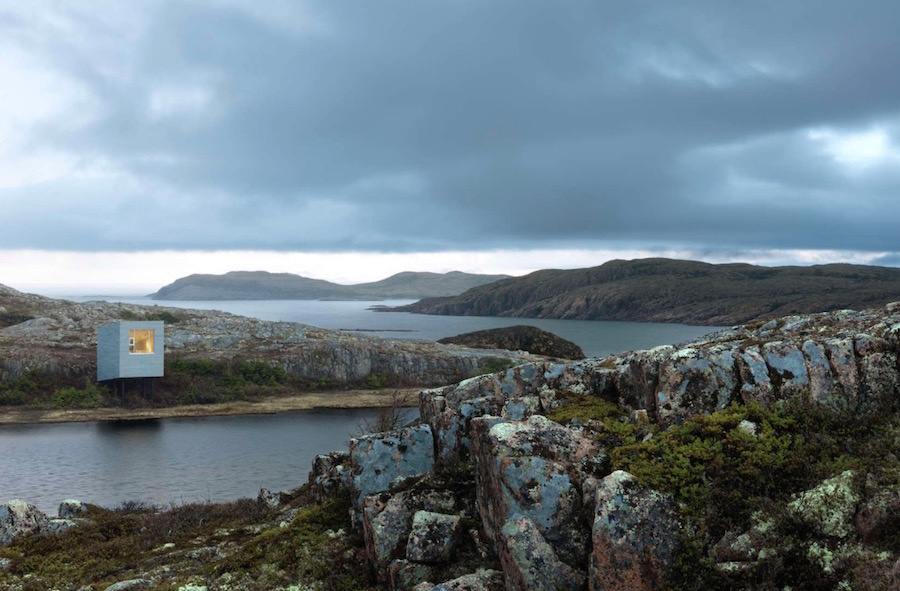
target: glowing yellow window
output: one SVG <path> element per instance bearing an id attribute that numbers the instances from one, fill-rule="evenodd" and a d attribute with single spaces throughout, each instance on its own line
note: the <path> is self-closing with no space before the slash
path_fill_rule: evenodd
<path id="1" fill-rule="evenodd" d="M 154 351 L 154 329 L 129 329 L 129 353 L 136 354 L 152 354 Z"/>

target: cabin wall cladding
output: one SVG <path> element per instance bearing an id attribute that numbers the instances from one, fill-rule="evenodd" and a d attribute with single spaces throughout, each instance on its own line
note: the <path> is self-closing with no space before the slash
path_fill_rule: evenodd
<path id="1" fill-rule="evenodd" d="M 164 323 L 160 321 L 124 321 L 105 324 L 98 328 L 97 343 L 97 381 L 123 378 L 158 377 L 164 376 Z M 142 331 L 152 331 L 152 352 L 133 352 L 134 347 L 130 343 L 130 334 L 131 330 Z"/>

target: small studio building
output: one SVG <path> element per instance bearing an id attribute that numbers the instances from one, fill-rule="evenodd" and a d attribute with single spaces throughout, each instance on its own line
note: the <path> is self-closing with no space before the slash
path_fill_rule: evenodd
<path id="1" fill-rule="evenodd" d="M 115 386 L 121 390 L 124 399 L 125 381 L 129 379 L 140 379 L 142 391 L 146 389 L 146 378 L 150 379 L 151 393 L 153 388 L 153 378 L 164 376 L 164 323 L 160 321 L 118 321 L 105 324 L 99 327 L 97 337 L 97 382 L 116 380 Z"/>

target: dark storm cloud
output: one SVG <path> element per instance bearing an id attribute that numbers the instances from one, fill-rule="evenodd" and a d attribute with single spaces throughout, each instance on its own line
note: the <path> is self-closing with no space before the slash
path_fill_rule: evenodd
<path id="1" fill-rule="evenodd" d="M 281 20 L 274 10 L 284 4 L 151 3 L 137 14 L 143 26 L 117 40 L 115 29 L 83 12 L 71 19 L 80 36 L 50 35 L 19 17 L 6 25 L 25 48 L 86 90 L 94 107 L 88 124 L 66 127 L 51 119 L 34 128 L 31 142 L 104 165 L 110 173 L 0 190 L 0 197 L 16 206 L 16 225 L 0 237 L 0 246 L 110 249 L 159 247 L 414 250 L 640 243 L 715 249 L 766 248 L 897 250 L 895 220 L 900 219 L 900 133 L 900 39 L 894 30 L 900 11 L 893 2 L 750 3 L 738 8 L 722 2 L 363 2 L 315 2 Z M 60 201 L 67 215 L 37 220 L 30 204 Z M 115 228 L 117 223 L 153 223 L 160 231 L 139 236 Z"/>

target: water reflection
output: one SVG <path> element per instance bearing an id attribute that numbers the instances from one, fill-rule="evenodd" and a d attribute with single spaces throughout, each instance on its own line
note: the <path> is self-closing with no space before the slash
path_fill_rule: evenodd
<path id="1" fill-rule="evenodd" d="M 55 514 L 58 505 L 64 498 L 76 498 L 112 508 L 128 500 L 159 505 L 207 501 L 222 501 L 256 495 L 261 487 L 282 491 L 306 483 L 312 460 L 316 454 L 336 450 L 346 450 L 348 441 L 365 421 L 373 421 L 379 411 L 374 409 L 295 411 L 286 414 L 85 423 L 0 427 L 0 500 L 20 498 L 36 504 L 43 511 Z"/>

